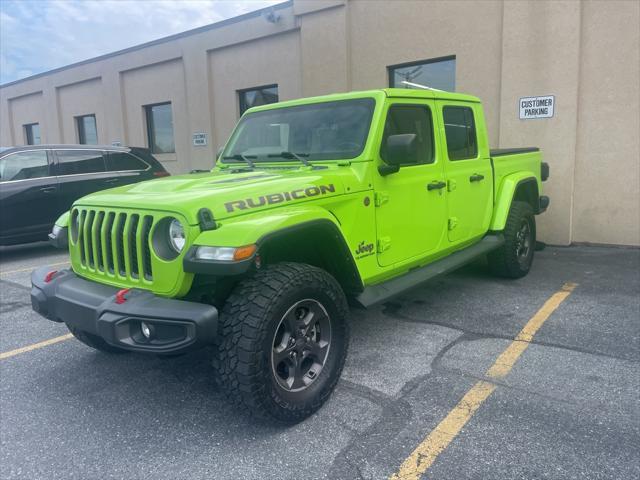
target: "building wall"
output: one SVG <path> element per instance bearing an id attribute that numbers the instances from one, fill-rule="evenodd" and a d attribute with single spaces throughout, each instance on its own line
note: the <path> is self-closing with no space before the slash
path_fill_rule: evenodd
<path id="1" fill-rule="evenodd" d="M 76 118 L 74 117 L 90 114 L 94 114 L 96 118 L 96 122 L 98 142 L 105 142 L 107 137 L 106 122 L 106 115 L 104 104 L 103 86 L 100 78 L 95 78 L 68 85 L 62 86 L 56 89 L 57 102 L 59 114 L 60 138 L 62 143 L 76 143 L 79 141 Z"/>
<path id="2" fill-rule="evenodd" d="M 171 101 L 176 153 L 158 156 L 173 174 L 212 166 L 217 148 L 224 143 L 239 115 L 237 90 L 277 83 L 280 99 L 389 86 L 387 66 L 451 55 L 456 55 L 456 89 L 483 98 L 492 147 L 540 146 L 552 172 L 545 189 L 552 199 L 550 210 L 538 219 L 540 239 L 556 244 L 583 242 L 640 245 L 640 112 L 639 108 L 640 62 L 640 3 L 631 1 L 597 1 L 559 0 L 554 2 L 490 0 L 481 2 L 415 1 L 373 2 L 365 0 L 294 0 L 273 10 L 280 18 L 274 23 L 267 21 L 262 11 L 54 71 L 0 87 L 0 142 L 4 145 L 25 143 L 23 124 L 40 122 L 43 142 L 78 142 L 74 116 L 95 113 L 100 143 L 148 145 L 143 105 Z M 550 119 L 518 120 L 518 99 L 523 97 L 551 94 L 556 96 L 555 116 Z M 208 133 L 208 146 L 193 146 L 192 133 Z"/>

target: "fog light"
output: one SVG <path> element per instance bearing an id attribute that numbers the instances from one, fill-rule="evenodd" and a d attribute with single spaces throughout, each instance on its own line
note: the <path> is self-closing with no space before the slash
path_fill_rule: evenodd
<path id="1" fill-rule="evenodd" d="M 145 322 L 141 322 L 140 325 L 141 331 L 143 336 L 148 340 L 150 339 L 152 335 L 152 331 L 150 326 Z"/>

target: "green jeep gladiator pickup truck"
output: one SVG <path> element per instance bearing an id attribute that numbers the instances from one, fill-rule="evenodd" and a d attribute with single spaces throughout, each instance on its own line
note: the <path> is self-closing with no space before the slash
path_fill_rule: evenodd
<path id="1" fill-rule="evenodd" d="M 527 274 L 533 260 L 536 230 L 534 215 L 544 212 L 550 200 L 540 194 L 549 170 L 536 148 L 490 151 L 481 102 L 473 96 L 429 90 L 384 89 L 295 100 L 252 108 L 243 115 L 211 172 L 169 177 L 103 191 L 81 198 L 58 221 L 55 231 L 68 236 L 72 269 L 56 271 L 45 266 L 32 273 L 32 308 L 52 321 L 65 322 L 78 340 L 100 351 L 177 354 L 210 344 L 216 378 L 233 402 L 251 413 L 283 422 L 298 422 L 319 409 L 335 387 L 344 364 L 349 342 L 348 304 L 370 307 L 486 253 L 491 270 L 502 277 L 518 278 Z"/>

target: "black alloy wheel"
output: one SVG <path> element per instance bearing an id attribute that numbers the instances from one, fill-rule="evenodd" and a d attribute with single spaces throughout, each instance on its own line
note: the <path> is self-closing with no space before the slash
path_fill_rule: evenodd
<path id="1" fill-rule="evenodd" d="M 321 303 L 313 299 L 305 299 L 296 303 L 288 310 L 280 321 L 275 333 L 271 358 L 271 365 L 274 376 L 281 387 L 288 391 L 295 392 L 304 390 L 317 379 L 325 364 L 331 345 L 331 323 L 328 313 Z"/>

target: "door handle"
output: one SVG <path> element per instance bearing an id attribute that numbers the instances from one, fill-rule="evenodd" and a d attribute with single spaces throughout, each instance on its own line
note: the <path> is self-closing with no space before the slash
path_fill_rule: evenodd
<path id="1" fill-rule="evenodd" d="M 44 187 L 40 189 L 41 192 L 47 194 L 53 193 L 56 191 L 56 187 Z"/>
<path id="2" fill-rule="evenodd" d="M 440 181 L 434 181 L 428 184 L 427 185 L 427 190 L 431 191 L 432 190 L 441 189 L 445 187 L 446 186 L 446 182 Z"/>
<path id="3" fill-rule="evenodd" d="M 111 178 L 113 179 L 108 179 L 104 181 L 104 183 L 109 184 L 111 184 L 119 182 L 119 178 Z"/>
<path id="4" fill-rule="evenodd" d="M 469 181 L 472 182 L 478 182 L 484 179 L 484 175 L 478 174 L 474 174 L 469 177 Z"/>

